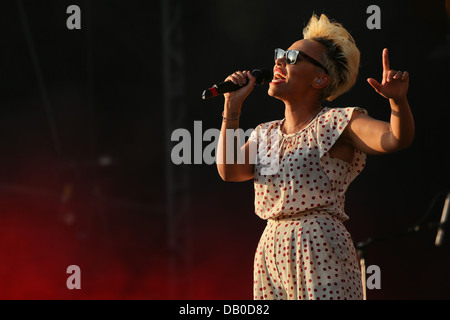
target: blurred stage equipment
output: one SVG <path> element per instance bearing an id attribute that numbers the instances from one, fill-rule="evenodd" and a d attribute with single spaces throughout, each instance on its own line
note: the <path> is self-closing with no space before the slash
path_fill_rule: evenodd
<path id="1" fill-rule="evenodd" d="M 442 213 L 440 222 L 438 226 L 437 237 L 436 235 L 435 245 L 437 246 L 441 246 L 443 241 L 444 235 L 444 228 L 447 222 L 447 221 L 449 214 L 450 208 L 449 204 L 450 200 L 450 193 L 449 191 L 445 200 L 443 211 Z"/>
<path id="2" fill-rule="evenodd" d="M 167 226 L 169 258 L 168 264 L 169 272 L 169 299 L 190 299 L 192 285 L 191 280 L 191 270 L 192 260 L 189 208 L 190 210 L 190 182 L 189 171 L 187 166 L 173 164 L 171 158 L 171 134 L 176 128 L 185 127 L 184 123 L 187 110 L 185 81 L 186 77 L 183 50 L 183 27 L 182 18 L 183 0 L 161 0 L 162 30 L 162 54 L 164 110 L 165 144 L 166 148 L 165 153 L 165 182 Z"/>
<path id="3" fill-rule="evenodd" d="M 62 148 L 60 139 L 58 131 L 56 125 L 51 105 L 47 88 L 39 59 L 34 42 L 34 41 L 27 17 L 25 8 L 21 0 L 16 0 L 17 4 L 20 18 L 26 41 L 32 63 L 33 67 L 36 77 L 44 109 L 47 119 L 50 131 L 51 136 L 55 151 L 57 157 L 60 158 L 62 153 Z"/>
<path id="4" fill-rule="evenodd" d="M 419 219 L 417 223 L 405 230 L 386 235 L 371 237 L 364 241 L 355 244 L 355 248 L 357 249 L 360 262 L 361 272 L 361 276 L 363 287 L 363 296 L 365 301 L 367 299 L 366 280 L 366 264 L 367 250 L 369 246 L 375 243 L 389 240 L 412 234 L 416 234 L 420 232 L 429 231 L 437 231 L 437 234 L 435 242 L 435 246 L 439 247 L 442 245 L 444 233 L 444 229 L 449 215 L 450 207 L 449 205 L 450 201 L 450 191 L 445 190 L 435 195 L 426 213 Z M 440 221 L 434 221 L 426 222 L 425 220 L 429 217 L 437 202 L 441 197 L 447 193 L 443 208 Z"/>

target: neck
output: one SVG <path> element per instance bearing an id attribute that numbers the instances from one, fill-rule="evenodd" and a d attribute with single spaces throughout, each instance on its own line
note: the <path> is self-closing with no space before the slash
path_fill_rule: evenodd
<path id="1" fill-rule="evenodd" d="M 308 102 L 301 103 L 297 103 L 293 104 L 285 102 L 285 120 L 282 127 L 282 131 L 287 134 L 295 133 L 307 126 L 320 111 L 322 108 L 318 101 L 314 103 L 306 103 Z"/>

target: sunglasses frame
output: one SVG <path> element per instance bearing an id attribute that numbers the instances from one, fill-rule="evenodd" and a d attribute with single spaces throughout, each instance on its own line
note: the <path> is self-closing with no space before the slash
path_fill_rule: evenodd
<path id="1" fill-rule="evenodd" d="M 298 50 L 284 50 L 280 48 L 276 48 L 278 49 L 275 49 L 275 61 L 283 57 L 286 57 L 286 62 L 291 65 L 296 64 L 299 55 L 310 62 L 311 63 L 323 69 L 326 73 L 327 74 L 329 74 L 328 70 L 319 62 L 313 58 L 302 51 Z M 291 62 L 289 62 L 287 57 L 290 52 L 294 52 L 295 54 L 295 59 L 291 60 Z M 280 50 L 283 54 L 282 55 L 278 54 Z"/>

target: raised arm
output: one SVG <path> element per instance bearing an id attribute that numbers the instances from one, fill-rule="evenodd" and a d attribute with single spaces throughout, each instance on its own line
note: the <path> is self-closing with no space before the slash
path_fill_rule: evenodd
<path id="1" fill-rule="evenodd" d="M 235 136 L 233 135 L 239 127 L 239 117 L 243 102 L 253 89 L 256 79 L 252 76 L 250 72 L 245 71 L 243 72 L 236 72 L 227 79 L 244 87 L 236 91 L 224 94 L 225 98 L 222 126 L 219 139 L 216 159 L 217 167 L 219 174 L 224 181 L 230 181 L 239 182 L 248 180 L 254 178 L 254 165 L 249 158 L 254 156 L 251 151 L 255 149 L 250 147 L 250 143 L 254 143 L 249 140 L 244 146 L 240 146 L 240 135 Z M 233 134 L 227 136 L 227 131 Z M 229 140 L 230 136 L 232 137 L 232 141 Z"/>
<path id="2" fill-rule="evenodd" d="M 409 147 L 414 139 L 415 131 L 414 121 L 407 98 L 407 94 L 409 83 L 409 76 L 408 72 L 395 71 L 390 69 L 388 50 L 384 48 L 382 55 L 383 74 L 381 83 L 372 78 L 367 79 L 368 83 L 374 88 L 376 92 L 389 100 L 391 111 L 390 122 L 380 121 L 360 112 L 355 112 L 350 122 L 345 131 L 345 135 L 350 139 L 354 147 L 367 154 L 381 154 L 394 152 Z"/>

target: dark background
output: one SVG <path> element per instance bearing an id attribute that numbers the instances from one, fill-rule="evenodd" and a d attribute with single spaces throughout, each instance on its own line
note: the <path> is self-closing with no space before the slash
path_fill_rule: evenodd
<path id="1" fill-rule="evenodd" d="M 173 129 L 165 126 L 163 37 L 161 1 L 113 1 L 10 0 L 0 2 L 1 38 L 0 196 L 0 299 L 252 299 L 252 258 L 265 223 L 253 213 L 253 186 L 251 181 L 240 183 L 222 182 L 214 165 L 199 164 L 181 165 L 190 179 L 182 195 L 189 199 L 186 212 L 174 230 L 167 218 L 169 200 L 167 174 L 172 165 L 165 154 L 176 144 L 168 139 Z M 302 37 L 302 30 L 313 13 L 323 13 L 343 24 L 353 35 L 361 51 L 361 68 L 358 82 L 351 91 L 327 105 L 332 106 L 362 106 L 376 119 L 389 120 L 389 104 L 366 83 L 368 77 L 381 78 L 381 49 L 389 47 L 391 68 L 409 71 L 411 76 L 408 96 L 416 123 L 416 138 L 410 149 L 384 156 L 368 156 L 367 167 L 348 189 L 346 209 L 350 219 L 346 224 L 357 243 L 371 237 L 399 232 L 414 224 L 429 210 L 426 222 L 439 220 L 450 176 L 449 127 L 450 105 L 448 75 L 450 67 L 449 43 L 450 29 L 444 1 L 278 1 L 196 0 L 182 2 L 181 21 L 182 37 L 177 48 L 184 58 L 185 114 L 180 125 L 193 133 L 194 121 L 202 121 L 203 130 L 220 127 L 223 98 L 204 101 L 200 98 L 203 90 L 236 70 L 273 66 L 273 48 L 286 48 Z M 450 299 L 450 257 L 448 236 L 440 249 L 434 246 L 435 230 L 374 243 L 367 251 L 367 265 L 378 265 L 381 270 L 381 290 L 368 290 L 368 299 Z M 267 87 L 256 88 L 244 106 L 240 124 L 246 130 L 266 121 L 284 118 L 283 104 L 267 96 Z M 81 30 L 68 30 L 66 9 L 71 3 L 81 7 Z M 376 3 L 381 9 L 381 30 L 368 30 L 366 7 Z M 73 263 L 81 268 L 81 290 L 68 290 L 66 268 Z M 171 249 L 169 230 L 190 233 L 178 242 L 180 251 Z"/>

